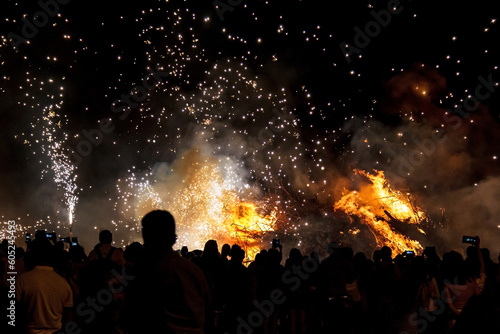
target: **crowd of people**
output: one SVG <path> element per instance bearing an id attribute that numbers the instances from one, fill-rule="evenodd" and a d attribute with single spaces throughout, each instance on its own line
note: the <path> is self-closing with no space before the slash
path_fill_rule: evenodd
<path id="1" fill-rule="evenodd" d="M 27 245 L 27 252 L 19 246 L 16 251 L 16 326 L 10 326 L 4 319 L 0 333 L 65 333 L 69 334 L 92 333 L 188 333 L 192 334 L 259 333 L 271 334 L 344 333 L 500 333 L 500 265 L 492 260 L 488 249 L 480 247 L 480 240 L 467 248 L 465 256 L 455 251 L 446 252 L 441 258 L 433 247 L 426 247 L 422 255 L 394 254 L 387 245 L 375 251 L 370 258 L 361 252 L 355 253 L 351 247 L 328 244 L 329 256 L 321 260 L 316 252 L 304 255 L 299 248 L 292 248 L 286 256 L 278 244 L 257 254 L 251 264 L 244 263 L 245 251 L 238 245 L 223 244 L 221 249 L 215 240 L 207 241 L 203 250 L 173 249 L 176 239 L 174 217 L 167 211 L 157 210 L 149 213 L 142 220 L 143 243 L 135 242 L 123 249 L 112 246 L 112 233 L 106 229 L 99 233 L 99 241 L 88 255 L 80 245 L 73 245 L 66 251 L 63 242 L 52 242 L 41 232 Z M 2 310 L 8 307 L 9 284 L 5 279 L 7 272 L 7 243 L 3 241 L 0 253 L 1 296 Z"/>

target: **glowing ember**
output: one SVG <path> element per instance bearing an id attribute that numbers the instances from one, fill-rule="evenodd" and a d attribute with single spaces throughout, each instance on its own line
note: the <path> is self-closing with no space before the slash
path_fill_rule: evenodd
<path id="1" fill-rule="evenodd" d="M 421 220 L 425 218 L 424 213 L 412 204 L 409 199 L 399 192 L 392 189 L 385 177 L 383 171 L 375 171 L 374 175 L 365 172 L 360 170 L 353 170 L 356 174 L 361 175 L 368 179 L 370 182 L 362 186 L 360 191 L 349 191 L 345 190 L 340 200 L 335 203 L 334 208 L 337 211 L 342 211 L 349 215 L 358 216 L 363 223 L 367 225 L 375 237 L 378 247 L 385 245 L 389 246 L 395 253 L 401 253 L 406 250 L 422 251 L 422 247 L 418 241 L 409 238 L 394 230 L 389 223 L 383 217 L 388 217 L 389 221 L 393 219 L 406 223 L 415 224 L 419 224 Z M 419 232 L 424 233 L 420 228 Z"/>

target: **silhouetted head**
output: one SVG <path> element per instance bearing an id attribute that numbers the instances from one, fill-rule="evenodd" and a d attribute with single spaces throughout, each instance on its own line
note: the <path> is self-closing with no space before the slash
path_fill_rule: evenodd
<path id="1" fill-rule="evenodd" d="M 37 230 L 35 233 L 35 239 L 46 239 L 46 231 L 44 230 Z"/>
<path id="2" fill-rule="evenodd" d="M 173 216 L 168 211 L 162 210 L 154 210 L 145 215 L 142 220 L 142 234 L 145 248 L 161 250 L 162 249 L 171 249 L 176 240 L 175 227 L 175 221 Z"/>
<path id="3" fill-rule="evenodd" d="M 327 252 L 330 254 L 334 254 L 339 247 L 339 244 L 336 242 L 330 242 L 327 247 Z"/>
<path id="4" fill-rule="evenodd" d="M 340 253 L 339 251 L 340 256 L 341 256 L 345 259 L 352 262 L 354 254 L 354 252 L 352 248 L 348 246 L 347 246 L 339 249 Z"/>
<path id="5" fill-rule="evenodd" d="M 77 263 L 85 262 L 86 256 L 84 249 L 81 245 L 74 245 L 76 246 L 71 246 L 69 249 L 69 256 L 72 262 Z"/>
<path id="6" fill-rule="evenodd" d="M 64 251 L 64 242 L 62 241 L 57 241 L 55 244 L 55 245 L 58 249 L 62 251 L 63 249 Z"/>
<path id="7" fill-rule="evenodd" d="M 245 252 L 239 245 L 235 244 L 231 247 L 231 261 L 234 262 L 242 262 L 245 257 Z"/>
<path id="8" fill-rule="evenodd" d="M 32 246 L 30 250 L 32 257 L 34 265 L 46 265 L 44 266 L 53 265 L 55 254 L 55 248 L 48 239 L 39 239 L 33 241 Z"/>
<path id="9" fill-rule="evenodd" d="M 20 259 L 20 258 L 24 257 L 25 253 L 25 251 L 22 247 L 18 247 L 17 246 L 15 255 L 16 259 Z"/>
<path id="10" fill-rule="evenodd" d="M 184 258 L 188 260 L 189 260 L 193 259 L 194 255 L 194 253 L 190 251 L 189 251 L 185 254 Z"/>
<path id="11" fill-rule="evenodd" d="M 435 246 L 428 246 L 424 249 L 423 254 L 423 256 L 432 262 L 439 262 L 441 261 L 436 251 L 436 250 Z"/>
<path id="12" fill-rule="evenodd" d="M 187 254 L 189 250 L 187 246 L 182 246 L 181 250 L 180 254 L 181 252 L 181 256 L 183 256 L 183 257 Z"/>
<path id="13" fill-rule="evenodd" d="M 138 260 L 142 256 L 143 250 L 143 246 L 141 243 L 137 242 L 132 242 L 131 244 L 126 247 L 124 251 L 124 255 L 125 261 L 130 262 L 134 262 Z"/>
<path id="14" fill-rule="evenodd" d="M 358 252 L 354 255 L 353 260 L 354 262 L 360 264 L 365 264 L 368 260 L 366 256 L 363 252 Z"/>
<path id="15" fill-rule="evenodd" d="M 443 254 L 443 271 L 445 278 L 452 282 L 458 279 L 458 284 L 465 284 L 466 275 L 465 270 L 464 260 L 461 254 L 455 251 L 451 251 Z"/>
<path id="16" fill-rule="evenodd" d="M 475 246 L 469 246 L 466 248 L 466 252 L 467 258 L 473 258 L 471 259 L 477 258 L 477 251 Z"/>
<path id="17" fill-rule="evenodd" d="M 255 264 L 259 266 L 263 264 L 265 259 L 263 254 L 259 253 L 257 253 L 254 260 Z"/>
<path id="18" fill-rule="evenodd" d="M 230 256 L 231 252 L 231 246 L 227 243 L 223 245 L 221 251 L 221 257 L 226 258 L 228 257 L 226 256 Z"/>
<path id="19" fill-rule="evenodd" d="M 292 248 L 289 253 L 289 258 L 292 263 L 296 265 L 300 265 L 302 262 L 303 258 L 302 254 L 300 250 L 296 248 Z"/>
<path id="20" fill-rule="evenodd" d="M 282 259 L 282 254 L 276 248 L 272 248 L 268 250 L 267 256 L 267 260 L 268 264 L 273 265 L 279 265 Z"/>
<path id="21" fill-rule="evenodd" d="M 4 252 L 5 252 L 9 249 L 8 248 L 9 243 L 7 239 L 3 239 L 1 243 L 1 247 Z"/>
<path id="22" fill-rule="evenodd" d="M 490 250 L 487 248 L 481 248 L 480 250 L 484 261 L 486 262 L 490 262 L 491 261 L 491 257 Z"/>
<path id="23" fill-rule="evenodd" d="M 237 254 L 241 249 L 241 247 L 239 245 L 235 244 L 234 243 L 231 247 L 231 251 L 230 253 L 231 257 L 236 256 Z"/>
<path id="24" fill-rule="evenodd" d="M 205 245 L 202 256 L 205 258 L 218 258 L 219 256 L 218 249 L 218 245 L 216 241 L 217 240 L 208 240 L 205 244 Z"/>
<path id="25" fill-rule="evenodd" d="M 99 234 L 99 242 L 102 244 L 111 244 L 112 242 L 112 232 L 111 232 L 108 230 L 102 230 Z"/>
<path id="26" fill-rule="evenodd" d="M 387 246 L 384 246 L 380 249 L 380 253 L 383 260 L 386 259 L 392 259 L 392 250 L 391 248 Z"/>

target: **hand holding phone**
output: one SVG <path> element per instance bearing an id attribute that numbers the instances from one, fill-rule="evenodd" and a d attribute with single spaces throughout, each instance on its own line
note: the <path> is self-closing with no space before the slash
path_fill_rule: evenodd
<path id="1" fill-rule="evenodd" d="M 408 250 L 404 252 L 403 255 L 406 256 L 411 257 L 415 256 L 415 252 L 412 250 Z"/>
<path id="2" fill-rule="evenodd" d="M 478 238 L 470 236 L 463 236 L 462 241 L 462 243 L 466 243 L 470 244 L 475 245 L 478 243 Z"/>

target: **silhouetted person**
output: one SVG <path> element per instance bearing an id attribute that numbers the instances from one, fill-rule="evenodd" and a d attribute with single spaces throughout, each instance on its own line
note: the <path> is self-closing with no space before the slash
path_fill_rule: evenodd
<path id="1" fill-rule="evenodd" d="M 222 318 L 227 293 L 228 277 L 229 269 L 220 256 L 217 243 L 215 240 L 208 240 L 205 244 L 203 252 L 197 263 L 203 271 L 207 280 L 210 290 L 212 298 L 212 302 L 215 312 L 215 317 L 214 322 L 216 328 L 221 328 L 223 319 Z"/>
<path id="2" fill-rule="evenodd" d="M 353 299 L 348 290 L 348 284 L 352 283 L 356 277 L 354 264 L 348 259 L 352 257 L 352 249 L 342 248 L 334 248 L 329 257 L 322 262 L 320 266 L 321 284 L 321 288 L 323 291 L 325 300 L 324 315 L 324 328 L 325 332 L 347 333 L 352 323 L 352 303 Z"/>
<path id="3" fill-rule="evenodd" d="M 392 258 L 392 250 L 387 246 L 383 246 L 378 254 L 379 259 L 375 261 L 375 270 L 372 277 L 369 298 L 369 306 L 371 310 L 370 314 L 372 318 L 373 326 L 380 332 L 387 332 L 389 324 L 389 316 L 393 310 L 393 306 L 394 289 L 399 276 L 397 268 L 393 263 Z M 374 254 L 374 261 L 375 259 L 375 252 Z"/>
<path id="4" fill-rule="evenodd" d="M 232 333 L 236 332 L 238 324 L 237 320 L 239 316 L 244 319 L 251 305 L 252 297 L 249 272 L 247 268 L 242 264 L 245 257 L 245 251 L 238 245 L 234 244 L 231 248 L 231 259 L 229 262 L 229 267 L 227 291 L 227 295 L 224 316 L 226 324 L 226 330 Z"/>
<path id="5" fill-rule="evenodd" d="M 112 246 L 112 233 L 108 230 L 104 230 L 99 233 L 99 242 L 89 254 L 88 261 L 101 260 L 105 259 L 113 262 L 123 268 L 125 261 L 122 248 L 117 248 Z"/>
<path id="6" fill-rule="evenodd" d="M 142 244 L 138 242 L 133 242 L 125 248 L 124 253 L 125 265 L 125 269 L 128 274 L 132 275 L 136 275 L 137 271 L 137 267 L 139 262 L 143 256 L 144 252 L 144 248 Z"/>
<path id="7" fill-rule="evenodd" d="M 145 256 L 139 265 L 137 276 L 133 278 L 125 292 L 125 307 L 123 320 L 129 333 L 188 333 L 204 334 L 211 324 L 206 323 L 206 318 L 212 318 L 209 289 L 203 273 L 196 265 L 183 258 L 171 248 L 177 240 L 175 232 L 175 222 L 173 217 L 169 212 L 161 210 L 155 210 L 144 216 L 142 220 L 142 233 L 144 241 Z"/>
<path id="8" fill-rule="evenodd" d="M 75 320 L 78 324 L 82 334 L 100 334 L 117 333 L 117 322 L 120 312 L 123 308 L 124 293 L 123 292 L 125 284 L 128 284 L 127 275 L 122 279 L 123 272 L 121 267 L 113 261 L 103 260 L 95 260 L 87 263 L 79 272 L 78 279 L 80 289 L 79 298 L 75 305 L 78 305 Z M 82 307 L 78 312 L 79 305 L 87 305 L 87 307 Z"/>
<path id="9" fill-rule="evenodd" d="M 475 295 L 478 295 L 481 291 L 474 279 L 468 273 L 467 269 L 461 254 L 455 251 L 451 251 L 443 255 L 443 269 L 445 281 L 444 288 L 444 297 L 448 307 L 451 312 L 450 326 L 452 326 L 470 298 Z"/>
<path id="10" fill-rule="evenodd" d="M 183 246 L 181 249 L 181 252 L 180 253 L 182 257 L 186 257 L 186 255 L 189 251 L 187 246 Z"/>
<path id="11" fill-rule="evenodd" d="M 73 291 L 74 296 L 74 300 L 78 299 L 80 288 L 79 283 L 79 279 L 80 273 L 86 264 L 87 256 L 83 247 L 79 245 L 75 245 L 70 247 L 69 252 L 69 266 L 67 275 L 67 279 Z"/>
<path id="12" fill-rule="evenodd" d="M 297 282 L 302 282 L 296 286 L 299 287 L 294 291 L 288 291 L 287 296 L 286 310 L 288 315 L 290 332 L 291 334 L 302 333 L 306 333 L 306 313 L 308 304 L 307 295 L 309 287 L 305 279 L 292 272 L 303 266 L 303 256 L 300 250 L 296 248 L 292 248 L 289 253 L 289 257 L 286 261 L 285 265 L 285 269 L 293 273 L 289 276 L 295 278 Z"/>
<path id="13" fill-rule="evenodd" d="M 19 316 L 25 317 L 24 322 L 27 328 L 27 333 L 52 333 L 62 328 L 65 323 L 71 319 L 71 309 L 73 305 L 73 297 L 71 289 L 66 280 L 56 273 L 50 263 L 55 253 L 54 246 L 46 239 L 40 239 L 33 243 L 30 250 L 35 267 L 31 270 L 18 277 L 16 281 L 16 297 L 19 307 L 17 312 Z"/>
<path id="14" fill-rule="evenodd" d="M 224 259 L 228 260 L 227 257 L 229 257 L 231 253 L 231 246 L 229 244 L 225 244 L 222 246 L 221 253 L 221 258 Z M 500 259 L 500 254 L 499 257 Z"/>

